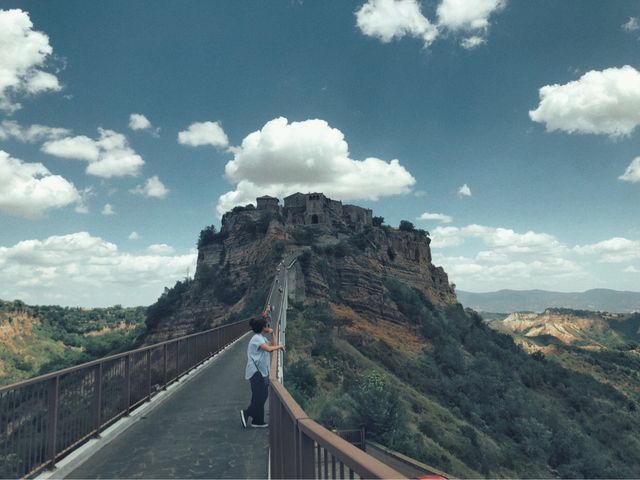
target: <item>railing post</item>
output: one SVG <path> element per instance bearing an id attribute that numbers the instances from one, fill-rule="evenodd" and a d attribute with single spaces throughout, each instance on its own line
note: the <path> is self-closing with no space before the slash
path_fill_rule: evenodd
<path id="1" fill-rule="evenodd" d="M 96 365 L 94 377 L 95 384 L 94 395 L 94 424 L 95 432 L 94 436 L 99 437 L 101 426 L 101 417 L 102 395 L 102 383 L 103 363 L 98 363 L 100 364 Z"/>
<path id="2" fill-rule="evenodd" d="M 48 426 L 47 456 L 49 461 L 48 466 L 49 470 L 55 468 L 56 453 L 57 429 L 59 398 L 59 376 L 50 379 L 48 397 L 48 419 L 47 428 Z"/>
<path id="3" fill-rule="evenodd" d="M 130 413 L 130 396 L 131 384 L 130 379 L 131 381 L 130 374 L 130 354 L 125 355 L 125 390 L 124 395 L 125 407 L 125 414 L 127 417 Z"/>
<path id="4" fill-rule="evenodd" d="M 301 431 L 300 426 L 298 426 L 298 449 L 299 459 L 298 463 L 299 467 L 298 478 L 311 479 L 315 478 L 314 473 L 315 469 L 314 450 L 314 441 Z"/>
<path id="5" fill-rule="evenodd" d="M 175 342 L 176 346 L 176 379 L 180 376 L 179 363 L 179 358 L 180 348 L 179 350 L 180 344 L 180 340 L 178 340 Z"/>
<path id="6" fill-rule="evenodd" d="M 361 449 L 364 451 L 366 451 L 366 443 L 365 430 L 365 426 L 363 423 L 361 426 Z"/>
<path id="7" fill-rule="evenodd" d="M 163 390 L 166 390 L 167 386 L 167 380 L 168 382 L 167 376 L 168 372 L 167 371 L 167 343 L 164 343 L 163 346 Z"/>
<path id="8" fill-rule="evenodd" d="M 188 372 L 190 369 L 189 356 L 190 358 L 189 352 L 190 354 L 190 346 L 189 348 L 190 342 L 190 338 L 186 338 L 186 365 L 185 372 Z"/>
<path id="9" fill-rule="evenodd" d="M 146 352 L 147 374 L 147 401 L 151 401 L 151 348 L 149 348 Z"/>

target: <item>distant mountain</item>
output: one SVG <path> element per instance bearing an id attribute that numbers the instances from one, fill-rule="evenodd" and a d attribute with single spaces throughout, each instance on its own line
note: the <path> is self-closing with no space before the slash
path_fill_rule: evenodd
<path id="1" fill-rule="evenodd" d="M 550 307 L 623 313 L 628 313 L 640 311 L 640 292 L 620 291 L 605 289 L 593 289 L 582 292 L 568 293 L 538 290 L 506 290 L 495 291 L 497 292 L 476 293 L 461 291 L 456 292 L 458 299 L 464 306 L 478 311 L 495 312 L 503 312 L 528 311 L 541 312 Z"/>

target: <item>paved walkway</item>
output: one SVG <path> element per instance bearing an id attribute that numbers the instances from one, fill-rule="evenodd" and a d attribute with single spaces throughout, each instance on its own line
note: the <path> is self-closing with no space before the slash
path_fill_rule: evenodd
<path id="1" fill-rule="evenodd" d="M 246 361 L 246 347 L 250 338 L 248 334 L 218 357 L 193 379 L 160 405 L 99 451 L 70 474 L 68 478 L 266 478 L 268 470 L 268 429 L 241 428 L 239 408 L 246 408 L 250 399 L 250 387 L 244 376 Z"/>

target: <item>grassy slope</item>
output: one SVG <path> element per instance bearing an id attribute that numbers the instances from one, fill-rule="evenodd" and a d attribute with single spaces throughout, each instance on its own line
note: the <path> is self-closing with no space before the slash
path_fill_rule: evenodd
<path id="1" fill-rule="evenodd" d="M 290 317 L 287 335 L 289 346 L 285 379 L 287 386 L 311 416 L 329 427 L 357 427 L 358 407 L 353 401 L 363 377 L 376 370 L 386 377 L 386 388 L 401 400 L 405 414 L 400 433 L 386 434 L 377 440 L 458 477 L 594 477 L 634 476 L 640 472 L 640 443 L 633 432 L 640 430 L 640 419 L 634 402 L 629 402 L 609 388 L 586 376 L 570 372 L 542 359 L 533 359 L 514 346 L 508 337 L 490 331 L 479 321 L 455 311 L 442 328 L 433 323 L 394 325 L 374 324 L 335 305 L 333 317 L 309 307 L 296 309 Z M 445 330 L 436 338 L 427 338 L 423 334 L 425 324 Z M 317 383 L 312 389 L 304 379 L 310 377 Z"/>
<path id="2" fill-rule="evenodd" d="M 114 307 L 103 309 L 78 309 L 53 306 L 29 306 L 19 302 L 0 302 L 0 338 L 3 348 L 0 349 L 0 385 L 13 383 L 44 373 L 91 360 L 132 346 L 143 328 L 146 308 L 141 307 L 130 308 Z"/>

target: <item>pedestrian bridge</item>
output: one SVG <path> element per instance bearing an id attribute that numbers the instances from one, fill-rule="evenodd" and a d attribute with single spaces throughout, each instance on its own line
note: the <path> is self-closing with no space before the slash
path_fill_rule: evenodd
<path id="1" fill-rule="evenodd" d="M 250 398 L 249 384 L 244 378 L 248 322 L 242 321 L 105 358 L 0 388 L 0 478 L 46 477 L 55 478 L 399 478 L 403 475 L 310 419 L 286 390 L 282 376 L 282 352 L 273 352 L 267 415 L 269 429 L 242 428 L 238 410 L 246 407 Z M 282 342 L 286 341 L 287 271 L 296 260 L 289 257 L 278 267 L 267 303 L 273 306 L 274 335 Z"/>

